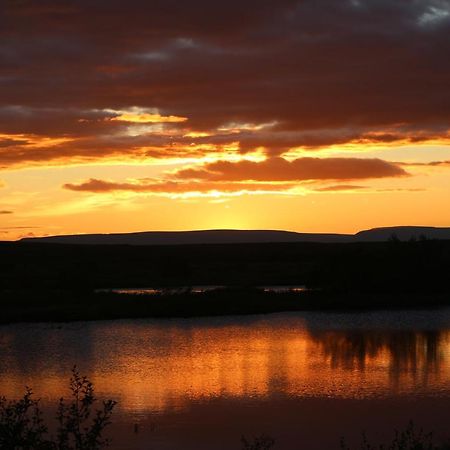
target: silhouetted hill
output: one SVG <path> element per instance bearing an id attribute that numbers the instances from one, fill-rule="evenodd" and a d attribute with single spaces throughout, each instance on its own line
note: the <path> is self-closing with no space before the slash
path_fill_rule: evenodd
<path id="1" fill-rule="evenodd" d="M 352 239 L 352 235 L 334 234 L 300 233 L 284 231 L 265 230 L 203 230 L 199 231 L 148 232 L 127 233 L 52 236 L 39 238 L 26 238 L 21 240 L 28 242 L 46 242 L 68 244 L 101 245 L 185 245 L 210 244 L 267 243 L 308 242 L 321 242 L 325 243 L 346 242 Z"/>
<path id="2" fill-rule="evenodd" d="M 429 239 L 450 240 L 450 228 L 423 227 L 419 226 L 398 226 L 396 227 L 391 227 L 377 228 L 361 231 L 356 234 L 355 237 L 358 241 L 366 242 L 385 241 L 395 238 L 404 241 L 415 239 L 419 240 L 424 238 Z"/>
<path id="3" fill-rule="evenodd" d="M 271 230 L 212 230 L 190 231 L 158 232 L 119 233 L 109 234 L 96 234 L 53 236 L 34 238 L 25 238 L 21 241 L 30 242 L 44 242 L 64 244 L 103 245 L 186 245 L 209 244 L 268 243 L 310 242 L 323 243 L 338 243 L 387 241 L 394 238 L 404 241 L 412 239 L 450 239 L 450 228 L 443 228 L 411 226 L 376 228 L 359 232 L 354 235 L 344 234 L 302 233 Z"/>

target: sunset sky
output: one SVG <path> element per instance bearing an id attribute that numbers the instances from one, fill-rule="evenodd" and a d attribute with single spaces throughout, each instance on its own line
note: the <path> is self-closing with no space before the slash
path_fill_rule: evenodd
<path id="1" fill-rule="evenodd" d="M 379 226 L 402 225 L 450 226 L 450 0 L 230 0 L 224 1 L 120 0 L 2 0 L 0 4 L 0 241 L 23 237 L 74 233 L 225 228 L 254 229 L 281 229 L 310 232 L 351 232 Z"/>

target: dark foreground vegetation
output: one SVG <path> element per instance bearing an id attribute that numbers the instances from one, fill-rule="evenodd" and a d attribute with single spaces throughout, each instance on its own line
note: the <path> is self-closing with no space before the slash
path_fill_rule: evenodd
<path id="1" fill-rule="evenodd" d="M 416 427 L 411 420 L 406 428 L 400 431 L 395 429 L 394 436 L 390 442 L 386 443 L 381 443 L 373 444 L 364 432 L 359 446 L 359 450 L 450 450 L 450 443 L 446 443 L 436 444 L 432 432 L 424 432 L 424 430 Z M 249 440 L 243 436 L 242 439 L 243 450 L 268 450 L 276 448 L 275 441 L 272 437 L 266 435 L 262 435 Z M 340 450 L 354 450 L 347 445 L 345 439 L 341 437 Z M 305 447 L 299 446 L 299 450 Z"/>
<path id="2" fill-rule="evenodd" d="M 411 420 L 403 431 L 395 431 L 392 441 L 387 444 L 380 443 L 374 444 L 371 442 L 365 433 L 363 433 L 360 448 L 362 450 L 450 450 L 450 443 L 446 442 L 447 443 L 436 444 L 432 432 L 424 432 L 424 430 L 416 427 Z M 352 450 L 345 442 L 345 439 L 341 439 L 341 450 Z"/>
<path id="3" fill-rule="evenodd" d="M 110 442 L 104 436 L 104 430 L 110 423 L 111 414 L 116 403 L 112 400 L 102 402 L 100 409 L 94 409 L 98 401 L 95 397 L 93 385 L 86 377 L 81 377 L 74 367 L 70 381 L 71 400 L 67 402 L 62 398 L 59 402 L 54 424 L 55 431 L 53 435 L 49 433 L 49 427 L 44 419 L 39 400 L 34 399 L 32 391 L 28 388 L 22 399 L 15 401 L 8 401 L 5 397 L 0 397 L 0 449 L 9 450 L 98 450 L 107 446 Z"/>
<path id="4" fill-rule="evenodd" d="M 421 240 L 401 242 L 393 238 L 389 242 L 373 243 L 322 244 L 314 243 L 242 244 L 165 246 L 93 246 L 33 243 L 0 243 L 0 322 L 22 321 L 104 319 L 132 317 L 180 317 L 231 314 L 245 314 L 308 309 L 348 309 L 430 307 L 450 305 L 450 285 L 447 280 L 450 269 L 450 241 Z M 224 285 L 226 289 L 200 294 L 189 292 L 171 295 L 134 296 L 95 291 L 104 288 L 190 286 L 196 285 Z M 254 288 L 260 285 L 305 285 L 311 291 L 296 293 L 267 293 Z"/>

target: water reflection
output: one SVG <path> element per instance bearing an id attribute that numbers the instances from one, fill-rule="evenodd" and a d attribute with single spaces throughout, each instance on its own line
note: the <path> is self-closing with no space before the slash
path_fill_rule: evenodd
<path id="1" fill-rule="evenodd" d="M 118 288 L 100 289 L 96 289 L 95 292 L 100 293 L 104 292 L 106 293 L 110 292 L 111 293 L 133 295 L 176 295 L 192 293 L 198 294 L 201 293 L 206 293 L 226 288 L 225 286 L 213 285 L 201 285 L 199 286 L 190 286 L 168 287 L 151 287 L 129 288 Z"/>
<path id="2" fill-rule="evenodd" d="M 275 293 L 296 293 L 303 292 L 309 290 L 303 285 L 275 285 L 273 286 L 259 286 L 258 289 L 260 289 L 264 291 L 264 292 Z"/>
<path id="3" fill-rule="evenodd" d="M 160 287 L 141 287 L 137 288 L 133 287 L 123 288 L 108 288 L 96 289 L 95 292 L 100 293 L 111 293 L 133 295 L 176 295 L 192 293 L 196 294 L 207 293 L 224 289 L 231 289 L 231 286 L 215 285 L 201 285 L 197 286 Z M 298 293 L 308 290 L 304 285 L 274 285 L 272 286 L 257 286 L 255 289 L 270 293 Z"/>
<path id="4" fill-rule="evenodd" d="M 428 372 L 437 370 L 441 359 L 443 355 L 439 353 L 439 347 L 445 333 L 438 331 L 410 331 L 406 330 L 400 331 L 396 330 L 374 331 L 350 330 L 352 331 L 324 331 L 311 333 L 311 338 L 320 344 L 324 358 L 328 359 L 332 367 L 339 368 L 364 370 L 367 363 L 384 353 L 390 364 L 390 371 L 396 373 L 404 371 L 421 371 Z"/>
<path id="5" fill-rule="evenodd" d="M 286 314 L 256 318 L 230 318 L 153 321 L 126 321 L 68 324 L 58 326 L 42 325 L 20 325 L 0 328 L 0 393 L 12 397 L 20 395 L 24 385 L 30 385 L 46 400 L 55 400 L 64 394 L 70 369 L 75 364 L 92 379 L 100 395 L 119 399 L 121 410 L 138 414 L 150 411 L 164 412 L 183 409 L 193 403 L 219 398 L 249 399 L 292 398 L 369 398 L 408 394 L 450 395 L 450 326 L 442 326 L 442 313 L 436 313 L 439 324 L 430 316 L 414 330 L 409 327 L 383 330 L 384 317 L 356 328 L 329 326 L 339 320 L 329 315 Z"/>

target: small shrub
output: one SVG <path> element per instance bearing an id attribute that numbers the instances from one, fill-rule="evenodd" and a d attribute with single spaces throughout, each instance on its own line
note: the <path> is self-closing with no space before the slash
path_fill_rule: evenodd
<path id="1" fill-rule="evenodd" d="M 273 438 L 264 434 L 258 437 L 254 437 L 250 442 L 245 436 L 241 436 L 242 450 L 268 450 L 274 447 L 275 442 Z"/>
<path id="2" fill-rule="evenodd" d="M 362 441 L 360 445 L 360 450 L 449 450 L 450 446 L 446 444 L 442 445 L 435 445 L 433 442 L 433 437 L 432 433 L 425 433 L 421 428 L 417 430 L 412 420 L 406 428 L 406 429 L 400 432 L 396 430 L 394 438 L 391 443 L 386 445 L 382 444 L 375 445 L 370 443 L 365 432 L 362 436 Z M 341 450 L 351 450 L 346 444 L 344 439 L 341 439 Z"/>
<path id="3" fill-rule="evenodd" d="M 0 449 L 17 450 L 98 450 L 105 447 L 110 443 L 103 436 L 104 429 L 110 424 L 110 419 L 116 402 L 112 400 L 103 401 L 100 409 L 93 410 L 97 400 L 94 395 L 94 389 L 92 383 L 85 377 L 80 376 L 76 368 L 74 368 L 70 380 L 71 399 L 68 403 L 61 397 L 56 415 L 57 425 L 56 436 L 49 436 L 48 427 L 43 420 L 43 415 L 39 405 L 39 400 L 34 400 L 32 390 L 28 388 L 23 398 L 17 401 L 7 401 L 5 397 L 0 398 Z"/>
<path id="4" fill-rule="evenodd" d="M 45 450 L 53 448 L 45 438 L 48 431 L 47 427 L 43 424 L 42 413 L 39 407 L 39 401 L 32 398 L 33 393 L 28 387 L 23 398 L 17 401 L 7 401 L 5 397 L 0 397 L 0 449 L 23 450 Z"/>

